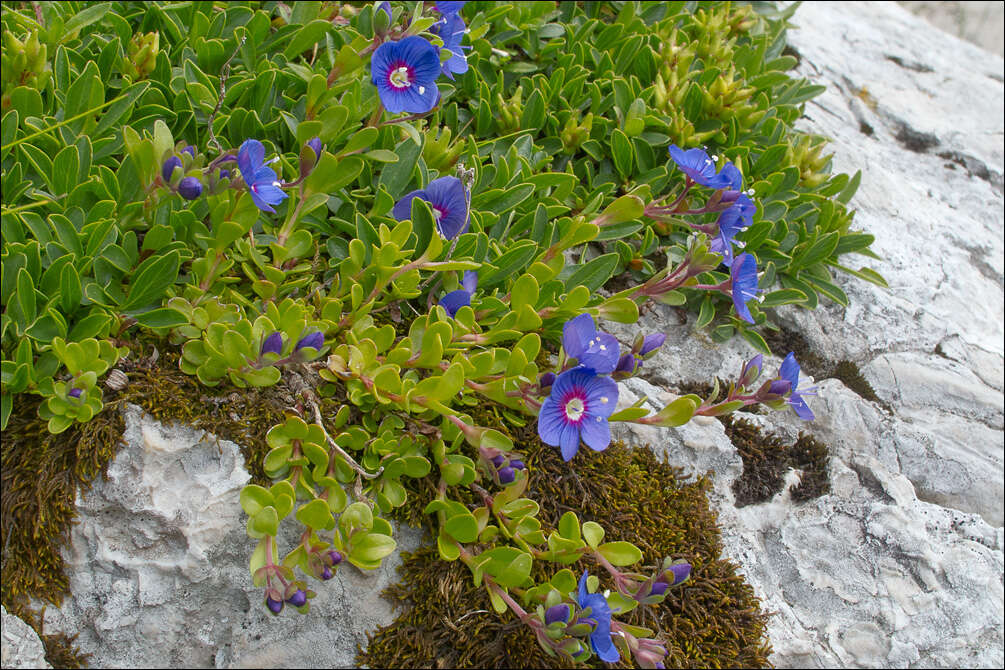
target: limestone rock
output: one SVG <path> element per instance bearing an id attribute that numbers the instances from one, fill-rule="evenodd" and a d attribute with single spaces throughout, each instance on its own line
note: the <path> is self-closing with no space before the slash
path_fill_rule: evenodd
<path id="1" fill-rule="evenodd" d="M 4 607 L 0 606 L 0 614 L 2 621 L 0 640 L 0 665 L 4 668 L 20 669 L 41 668 L 47 669 L 53 667 L 45 660 L 45 650 L 40 639 L 34 630 L 18 617 L 8 613 Z"/>
<path id="2" fill-rule="evenodd" d="M 378 595 L 393 580 L 400 557 L 392 556 L 374 573 L 365 575 L 350 565 L 339 568 L 334 579 L 316 587 L 310 615 L 305 617 L 290 609 L 275 618 L 264 609 L 262 590 L 253 587 L 247 567 L 254 541 L 248 540 L 238 494 L 250 478 L 236 444 L 186 427 L 160 425 L 134 406 L 125 410 L 126 428 L 120 451 L 109 466 L 107 479 L 96 481 L 91 491 L 78 498 L 79 524 L 73 527 L 71 546 L 66 553 L 71 595 L 60 609 L 46 609 L 46 628 L 79 635 L 77 642 L 82 652 L 91 653 L 93 667 L 347 667 L 353 665 L 357 644 L 367 644 L 366 632 L 392 621 L 391 605 Z M 417 548 L 421 532 L 405 528 L 395 531 L 400 550 Z M 288 522 L 280 542 L 281 551 L 295 543 L 298 535 Z"/>
<path id="3" fill-rule="evenodd" d="M 743 417 L 793 442 L 805 430 L 830 447 L 829 494 L 797 505 L 789 494 L 800 473 L 790 471 L 784 488 L 769 501 L 737 508 L 731 486 L 742 471 L 742 462 L 719 423 L 695 421 L 674 430 L 615 423 L 614 436 L 652 443 L 678 465 L 714 475 L 712 502 L 718 511 L 727 555 L 737 561 L 772 616 L 768 629 L 778 667 L 1000 666 L 1003 655 L 1003 507 L 1003 322 L 1003 60 L 938 31 L 892 3 L 804 3 L 794 16 L 788 40 L 800 59 L 799 72 L 828 90 L 806 106 L 801 129 L 831 138 L 836 171 L 863 172 L 860 190 L 851 204 L 857 211 L 853 226 L 877 236 L 873 248 L 884 260 L 859 259 L 888 278 L 889 290 L 838 274 L 837 281 L 852 300 L 847 309 L 828 303 L 813 312 L 790 307 L 777 310 L 782 325 L 806 338 L 812 351 L 831 363 L 856 362 L 879 400 L 865 400 L 836 379 L 818 379 L 819 397 L 809 399 L 818 419 L 806 424 L 789 411 Z M 666 404 L 666 388 L 719 376 L 733 379 L 752 351 L 739 339 L 715 350 L 670 308 L 660 307 L 642 319 L 643 330 L 669 333 L 663 352 L 644 364 L 644 378 L 622 383 L 623 404 L 645 394 L 655 409 Z M 765 357 L 765 374 L 773 376 L 780 359 Z M 800 389 L 814 384 L 804 373 Z M 633 336 L 614 327 L 623 340 Z"/>

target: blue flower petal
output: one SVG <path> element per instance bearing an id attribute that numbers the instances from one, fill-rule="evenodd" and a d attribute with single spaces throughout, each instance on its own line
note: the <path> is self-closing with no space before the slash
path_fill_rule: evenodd
<path id="1" fill-rule="evenodd" d="M 597 333 L 595 337 L 589 342 L 586 350 L 578 358 L 580 364 L 591 369 L 597 373 L 602 374 L 613 372 L 620 357 L 620 353 L 618 341 L 614 336 L 607 333 Z"/>
<path id="2" fill-rule="evenodd" d="M 596 337 L 596 328 L 592 316 L 588 314 L 582 314 L 564 323 L 563 329 L 562 345 L 566 355 L 572 358 L 577 358 L 586 351 L 589 341 Z"/>
<path id="3" fill-rule="evenodd" d="M 594 451 L 603 451 L 608 447 L 611 441 L 611 436 L 609 423 L 606 418 L 591 415 L 583 418 L 581 425 L 581 437 L 583 442 Z"/>
<path id="4" fill-rule="evenodd" d="M 238 167 L 245 181 L 254 180 L 254 173 L 261 167 L 264 160 L 265 151 L 264 146 L 260 141 L 253 139 L 249 139 L 244 141 L 239 149 L 237 159 Z"/>
<path id="5" fill-rule="evenodd" d="M 411 218 L 411 203 L 414 198 L 418 197 L 429 202 L 429 197 L 425 190 L 420 189 L 411 192 L 407 194 L 396 203 L 392 210 L 392 214 L 396 220 L 401 221 Z"/>
<path id="6" fill-rule="evenodd" d="M 553 446 L 559 446 L 561 439 L 561 433 L 566 423 L 563 415 L 562 410 L 552 396 L 548 396 L 543 403 L 539 411 L 538 422 L 538 432 L 539 436 L 544 443 Z"/>
<path id="7" fill-rule="evenodd" d="M 613 414 L 618 400 L 619 390 L 618 383 L 608 377 L 599 377 L 595 376 L 584 384 L 589 416 L 606 418 Z"/>
<path id="8" fill-rule="evenodd" d="M 578 427 L 570 423 L 563 426 L 560 438 L 560 447 L 563 458 L 566 462 L 570 461 L 578 452 L 580 437 L 580 432 Z"/>
<path id="9" fill-rule="evenodd" d="M 727 186 L 733 190 L 738 191 L 742 189 L 742 175 L 737 167 L 730 162 L 727 162 L 720 172 L 720 176 L 728 181 Z"/>
<path id="10" fill-rule="evenodd" d="M 793 392 L 787 402 L 801 419 L 811 421 L 815 419 L 815 415 L 800 394 Z"/>
<path id="11" fill-rule="evenodd" d="M 779 370 L 779 377 L 790 382 L 793 391 L 797 390 L 800 371 L 800 367 L 794 356 L 794 352 L 790 352 L 785 358 L 782 363 Z"/>
<path id="12" fill-rule="evenodd" d="M 471 294 L 473 294 L 477 288 L 478 282 L 478 275 L 476 271 L 469 270 L 464 272 L 462 280 L 462 287 Z"/>
<path id="13" fill-rule="evenodd" d="M 460 289 L 449 292 L 440 299 L 439 303 L 447 312 L 453 318 L 459 309 L 464 306 L 470 306 L 471 293 L 463 289 Z"/>

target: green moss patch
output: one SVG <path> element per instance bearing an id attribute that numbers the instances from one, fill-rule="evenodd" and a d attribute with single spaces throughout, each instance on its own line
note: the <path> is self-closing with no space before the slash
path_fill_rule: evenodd
<path id="1" fill-rule="evenodd" d="M 544 527 L 554 527 L 563 512 L 573 509 L 582 521 L 593 520 L 605 526 L 608 539 L 631 541 L 643 551 L 645 566 L 654 567 L 665 555 L 688 560 L 694 567 L 690 581 L 672 592 L 661 606 L 636 609 L 627 622 L 656 628 L 668 648 L 667 667 L 766 667 L 770 650 L 765 631 L 766 619 L 752 590 L 736 571 L 737 566 L 724 558 L 715 514 L 708 505 L 707 492 L 712 484 L 707 478 L 689 479 L 649 450 L 613 443 L 605 452 L 580 454 L 570 465 L 563 462 L 556 449 L 540 444 L 529 427 L 516 434 L 531 472 L 530 496 L 550 502 L 539 513 Z M 400 582 L 384 594 L 405 608 L 393 623 L 377 631 L 356 661 L 371 667 L 572 667 L 561 660 L 548 657 L 538 646 L 531 631 L 511 614 L 494 615 L 484 589 L 474 587 L 468 569 L 458 562 L 448 563 L 440 560 L 434 547 L 404 555 Z M 534 577 L 542 577 L 555 567 L 550 563 L 536 563 Z M 597 566 L 589 566 L 590 573 L 605 577 Z"/>

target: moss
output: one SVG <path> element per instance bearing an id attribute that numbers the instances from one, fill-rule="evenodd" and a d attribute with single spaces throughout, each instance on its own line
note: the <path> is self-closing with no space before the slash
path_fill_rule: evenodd
<path id="1" fill-rule="evenodd" d="M 665 556 L 688 559 L 694 567 L 691 580 L 671 594 L 663 604 L 631 613 L 627 622 L 656 628 L 668 647 L 667 667 L 765 667 L 770 650 L 765 633 L 765 617 L 750 586 L 737 574 L 735 565 L 721 557 L 721 543 L 715 515 L 706 501 L 711 481 L 703 477 L 691 481 L 646 448 L 631 449 L 618 442 L 604 452 L 580 455 L 569 468 L 555 449 L 540 444 L 530 426 L 513 435 L 532 473 L 528 496 L 544 502 L 539 517 L 546 529 L 554 528 L 563 512 L 574 510 L 582 521 L 593 520 L 607 528 L 607 540 L 630 540 L 644 552 L 644 565 L 653 566 Z M 440 561 L 435 548 L 426 547 L 404 557 L 399 582 L 384 593 L 405 608 L 395 621 L 373 634 L 368 647 L 356 660 L 371 667 L 570 667 L 564 660 L 548 657 L 537 644 L 532 633 L 510 613 L 494 615 L 484 589 L 474 587 L 465 565 Z M 532 575 L 544 579 L 559 568 L 551 563 L 537 562 Z"/>
<path id="2" fill-rule="evenodd" d="M 792 501 L 801 502 L 806 501 L 829 493 L 831 489 L 828 475 L 829 451 L 826 445 L 818 441 L 810 435 L 801 432 L 798 440 L 789 449 L 789 456 L 792 467 L 799 469 L 803 473 L 799 484 L 791 490 Z"/>
<path id="3" fill-rule="evenodd" d="M 743 461 L 743 472 L 733 483 L 732 489 L 736 499 L 735 506 L 740 507 L 769 500 L 782 489 L 784 476 L 789 466 L 789 456 L 787 446 L 776 437 L 766 435 L 755 425 L 742 419 L 735 419 L 727 416 L 722 418 L 728 437 L 739 453 Z"/>

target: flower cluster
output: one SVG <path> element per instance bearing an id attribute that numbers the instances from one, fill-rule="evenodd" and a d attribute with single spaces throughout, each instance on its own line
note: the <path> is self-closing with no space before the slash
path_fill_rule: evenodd
<path id="1" fill-rule="evenodd" d="M 608 333 L 598 332 L 590 314 L 582 314 L 566 323 L 563 328 L 562 345 L 571 366 L 552 380 L 548 379 L 549 395 L 542 403 L 538 417 L 538 433 L 544 443 L 560 448 L 564 460 L 570 461 L 578 451 L 580 440 L 596 452 L 607 448 L 611 440 L 608 418 L 614 413 L 619 394 L 617 382 L 610 375 L 618 372 L 622 379 L 636 371 L 638 362 L 634 355 L 644 356 L 653 353 L 665 340 L 665 334 L 656 334 L 644 338 L 636 352 L 621 356 L 618 340 Z"/>

